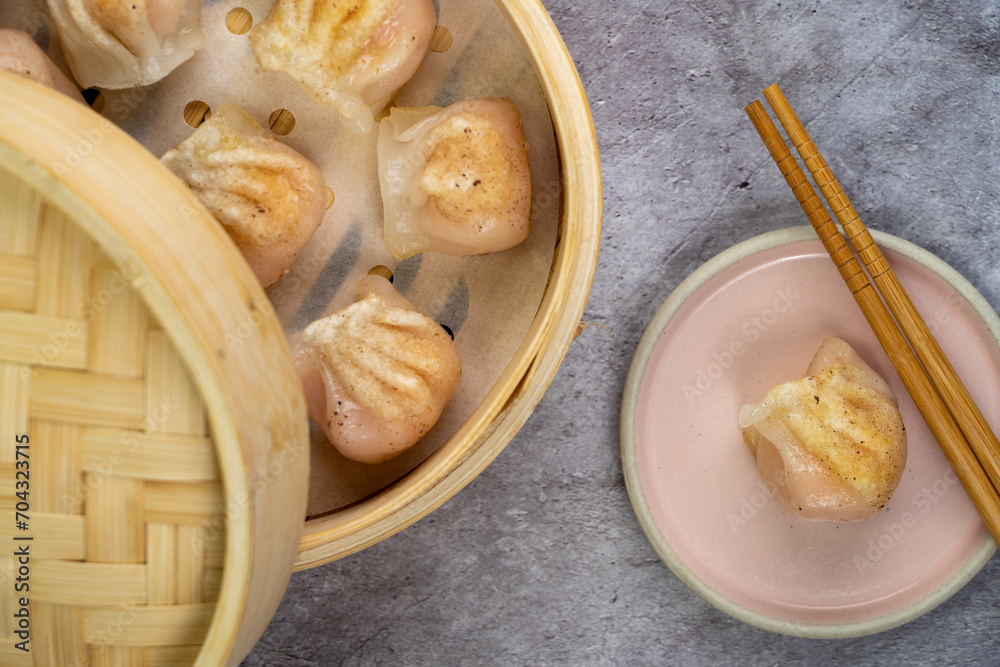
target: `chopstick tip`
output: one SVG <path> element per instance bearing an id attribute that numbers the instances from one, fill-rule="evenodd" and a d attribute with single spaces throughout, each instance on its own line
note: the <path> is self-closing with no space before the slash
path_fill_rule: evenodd
<path id="1" fill-rule="evenodd" d="M 760 131 L 761 127 L 766 127 L 767 119 L 767 113 L 761 101 L 756 99 L 744 108 L 751 121 Z"/>

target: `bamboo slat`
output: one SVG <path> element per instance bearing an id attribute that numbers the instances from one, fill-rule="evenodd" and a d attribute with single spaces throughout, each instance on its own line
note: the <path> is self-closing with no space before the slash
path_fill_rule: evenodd
<path id="1" fill-rule="evenodd" d="M 206 601 L 203 594 L 204 588 L 204 579 L 206 575 L 205 560 L 205 530 L 202 526 L 184 525 L 177 525 L 177 595 L 179 604 L 194 604 Z"/>
<path id="2" fill-rule="evenodd" d="M 93 264 L 93 276 L 91 302 L 86 313 L 89 317 L 89 369 L 94 372 L 129 377 L 141 377 L 145 374 L 146 342 L 148 327 L 148 312 L 135 290 L 127 289 L 128 277 L 104 256 Z"/>
<path id="3" fill-rule="evenodd" d="M 221 567 L 215 568 L 205 568 L 201 584 L 202 588 L 202 599 L 206 602 L 216 601 L 221 588 L 222 583 L 223 571 Z"/>
<path id="4" fill-rule="evenodd" d="M 84 520 L 83 516 L 70 514 L 58 514 L 31 512 L 31 522 L 35 533 L 45 537 L 31 543 L 31 558 L 59 560 L 81 561 L 86 559 Z M 11 556 L 15 553 L 18 544 L 12 539 L 19 534 L 13 523 L 0 521 L 0 555 Z"/>
<path id="5" fill-rule="evenodd" d="M 204 525 L 212 523 L 219 517 L 221 509 L 222 490 L 220 485 L 214 482 L 189 484 L 157 481 L 148 481 L 145 486 L 145 516 L 147 521 L 160 521 L 169 520 L 180 525 Z"/>
<path id="6" fill-rule="evenodd" d="M 183 665 L 192 664 L 199 654 L 201 647 L 198 645 L 189 645 L 185 646 L 169 646 L 149 647 L 146 651 L 147 667 L 173 667 L 176 665 Z"/>
<path id="7" fill-rule="evenodd" d="M 207 436 L 108 428 L 91 428 L 83 429 L 81 448 L 81 466 L 85 470 L 99 473 L 112 467 L 117 476 L 139 477 L 148 480 L 183 482 L 210 481 L 219 479 L 220 475 L 211 439 Z"/>
<path id="8" fill-rule="evenodd" d="M 151 605 L 142 607 L 126 605 L 115 607 L 97 607 L 83 609 L 85 637 L 91 642 L 107 637 L 107 645 L 140 647 L 198 644 L 204 640 L 216 606 L 210 602 L 201 604 Z"/>
<path id="9" fill-rule="evenodd" d="M 32 257 L 26 257 L 13 254 L 3 253 L 0 257 L 0 308 L 13 311 L 28 311 L 32 309 L 35 303 L 36 263 Z"/>
<path id="10" fill-rule="evenodd" d="M 225 548 L 225 540 L 219 535 L 215 533 L 206 534 L 204 543 L 205 551 L 205 564 L 206 568 L 211 568 L 222 569 L 224 565 Z"/>
<path id="11" fill-rule="evenodd" d="M 30 606 L 38 632 L 32 643 L 36 665 L 73 666 L 80 663 L 79 656 L 86 655 L 88 651 L 83 634 L 82 614 L 79 608 L 70 605 L 35 602 Z"/>
<path id="12" fill-rule="evenodd" d="M 29 365 L 0 361 L 0 395 L 3 399 L 0 403 L 0 462 L 15 460 L 16 435 L 27 432 L 28 422 L 28 392 L 31 370 Z M 0 476 L 0 480 L 9 479 L 5 476 Z"/>
<path id="13" fill-rule="evenodd" d="M 35 256 L 37 240 L 37 228 L 41 215 L 42 198 L 36 190 L 24 187 L 16 175 L 6 171 L 0 171 L 0 199 L 4 204 L 0 209 L 0 253 L 25 256 L 30 258 Z"/>
<path id="14" fill-rule="evenodd" d="M 86 532 L 87 561 L 106 563 L 145 563 L 144 516 L 143 510 L 145 485 L 142 480 L 114 475 L 106 476 L 87 472 L 84 479 L 87 486 L 85 534 Z"/>
<path id="15" fill-rule="evenodd" d="M 177 526 L 172 524 L 148 522 L 147 529 L 148 576 L 147 580 L 148 590 L 148 599 L 151 604 L 161 605 L 178 603 L 177 587 Z"/>
<path id="16" fill-rule="evenodd" d="M 190 377 L 185 371 L 174 347 L 163 331 L 152 329 L 148 338 L 146 389 L 147 420 L 146 427 L 147 432 L 198 435 L 208 435 L 206 418 L 198 392 Z"/>
<path id="17" fill-rule="evenodd" d="M 15 463 L 12 461 L 6 462 L 0 462 L 0 498 L 8 500 L 4 507 L 13 508 L 15 503 L 12 501 L 16 498 L 15 493 L 16 489 L 15 484 Z"/>
<path id="18" fill-rule="evenodd" d="M 84 475 L 80 462 L 80 442 L 82 431 L 80 426 L 69 423 L 33 419 L 23 433 L 31 435 L 34 458 L 44 462 L 44 469 L 36 470 L 32 486 L 32 506 L 35 511 L 68 515 L 82 515 L 87 492 Z"/>
<path id="19" fill-rule="evenodd" d="M 17 638 L 0 639 L 0 663 L 7 667 L 34 667 L 35 663 L 32 655 L 16 648 Z"/>
<path id="20" fill-rule="evenodd" d="M 42 206 L 40 218 L 37 222 L 38 230 L 36 302 L 34 312 L 38 313 L 72 318 L 78 316 L 83 306 L 88 304 L 91 286 L 91 267 L 90 262 L 91 242 L 84 231 L 60 210 L 52 206 Z"/>
<path id="21" fill-rule="evenodd" d="M 145 604 L 147 600 L 146 565 L 137 563 L 127 564 L 38 559 L 32 562 L 31 573 L 31 601 L 36 602 L 45 602 L 85 607 L 101 607 L 125 604 Z"/>
<path id="22" fill-rule="evenodd" d="M 14 629 L 14 616 L 15 608 L 18 603 L 13 596 L 5 595 L 0 595 L 0 645 L 2 645 L 3 641 L 14 637 L 13 633 Z M 0 580 L 9 582 L 14 580 L 15 574 L 15 561 L 12 556 L 0 555 Z M 4 655 L 3 649 L 0 647 L 0 656 Z M 0 662 L 0 664 L 8 664 L 5 662 Z"/>
<path id="23" fill-rule="evenodd" d="M 129 665 L 145 665 L 147 661 L 147 649 L 143 647 L 137 647 L 110 645 L 100 645 L 95 649 L 91 651 L 91 667 L 121 667 Z"/>
<path id="24" fill-rule="evenodd" d="M 137 429 L 142 428 L 145 421 L 144 383 L 138 379 L 128 378 L 43 367 L 35 367 L 31 380 L 29 409 L 33 418 L 79 424 Z"/>
<path id="25" fill-rule="evenodd" d="M 84 323 L 78 319 L 8 310 L 0 313 L 0 361 L 28 364 L 43 363 L 53 368 L 82 369 L 86 358 L 88 331 Z"/>

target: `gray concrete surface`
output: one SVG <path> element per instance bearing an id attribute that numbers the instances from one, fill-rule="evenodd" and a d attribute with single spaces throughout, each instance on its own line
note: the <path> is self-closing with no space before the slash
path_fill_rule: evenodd
<path id="1" fill-rule="evenodd" d="M 694 595 L 663 565 L 643 535 L 628 502 L 619 461 L 618 413 L 627 367 L 645 326 L 671 290 L 698 265 L 734 243 L 765 231 L 802 223 L 802 216 L 742 111 L 770 82 L 779 81 L 869 226 L 901 236 L 937 254 L 968 278 L 995 307 L 1000 306 L 998 116 L 1000 105 L 1000 9 L 997 2 L 682 0 L 672 2 L 545 0 L 576 62 L 591 102 L 602 152 L 605 193 L 601 257 L 585 317 L 608 328 L 591 328 L 576 340 L 549 391 L 519 435 L 483 474 L 428 518 L 372 548 L 328 565 L 294 575 L 282 605 L 245 666 L 361 665 L 944 664 L 1000 664 L 1000 557 L 994 557 L 970 584 L 938 608 L 905 626 L 873 636 L 844 640 L 810 640 L 773 635 L 731 619 Z"/>

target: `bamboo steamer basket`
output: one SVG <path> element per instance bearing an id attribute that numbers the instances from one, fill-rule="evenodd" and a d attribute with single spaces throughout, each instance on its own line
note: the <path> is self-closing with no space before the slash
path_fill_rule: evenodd
<path id="1" fill-rule="evenodd" d="M 537 76 L 550 111 L 558 147 L 561 187 L 558 235 L 548 279 L 538 311 L 516 353 L 475 411 L 437 451 L 394 483 L 364 500 L 304 522 L 310 446 L 304 400 L 281 324 L 242 257 L 205 209 L 145 148 L 96 113 L 48 89 L 0 73 L 0 502 L 5 509 L 0 527 L 0 663 L 7 665 L 122 664 L 238 664 L 261 635 L 279 603 L 292 570 L 309 568 L 358 551 L 408 526 L 450 498 L 493 460 L 523 424 L 546 389 L 577 332 L 595 269 L 600 235 L 601 187 L 597 145 L 588 105 L 573 63 L 548 15 L 537 0 L 497 0 L 497 6 L 515 32 Z M 30 550 L 30 654 L 18 649 L 17 549 L 27 543 Z M 18 437 L 30 437 L 28 530 L 16 528 Z"/>

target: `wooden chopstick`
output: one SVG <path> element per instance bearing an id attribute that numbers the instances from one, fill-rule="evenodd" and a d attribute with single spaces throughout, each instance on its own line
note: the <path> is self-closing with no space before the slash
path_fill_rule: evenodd
<path id="1" fill-rule="evenodd" d="M 986 524 L 994 540 L 1000 545 L 1000 495 L 987 475 L 958 425 L 877 293 L 781 136 L 759 101 L 754 101 L 745 109 L 804 212 L 830 255 L 893 366 Z"/>
<path id="2" fill-rule="evenodd" d="M 773 84 L 762 91 L 764 95 L 844 230 L 853 248 L 864 264 L 877 288 L 966 438 L 995 488 L 1000 490 L 1000 443 L 976 404 L 857 213 L 777 84 Z"/>

